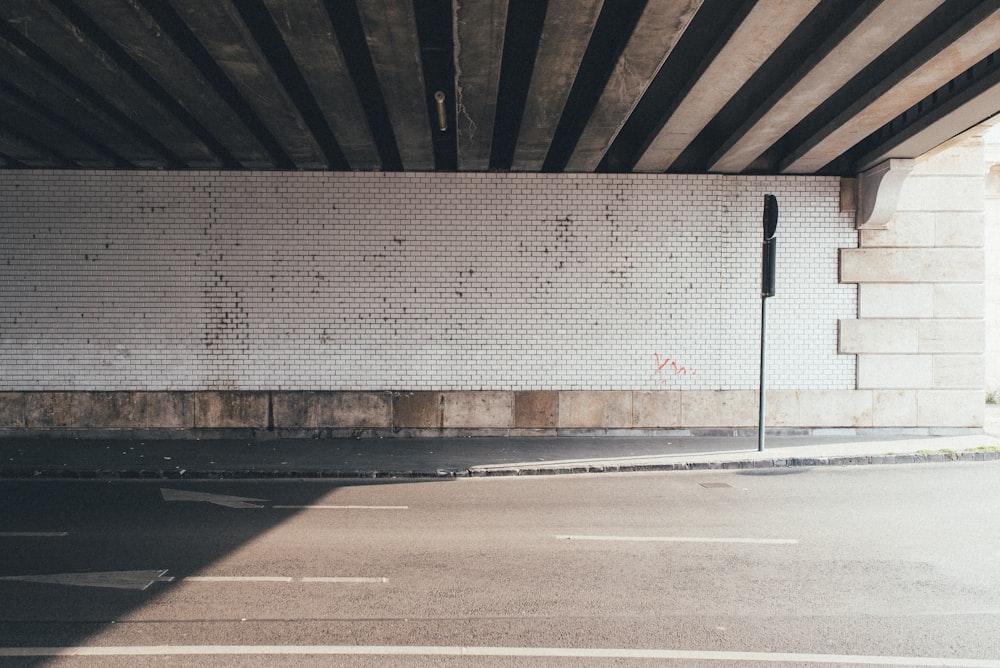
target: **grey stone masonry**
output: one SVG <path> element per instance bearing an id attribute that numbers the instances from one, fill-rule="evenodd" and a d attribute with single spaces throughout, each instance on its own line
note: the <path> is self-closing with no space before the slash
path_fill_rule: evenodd
<path id="1" fill-rule="evenodd" d="M 902 185 L 894 213 L 883 228 L 860 229 L 859 248 L 841 250 L 840 281 L 859 284 L 859 319 L 840 321 L 839 353 L 857 356 L 857 389 L 874 391 L 873 427 L 982 426 L 986 336 L 984 320 L 984 185 L 984 128 L 978 128 L 918 159 Z"/>

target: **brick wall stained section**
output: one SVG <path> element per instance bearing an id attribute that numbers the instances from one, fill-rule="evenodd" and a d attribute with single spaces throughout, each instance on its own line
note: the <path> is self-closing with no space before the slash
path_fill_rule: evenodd
<path id="1" fill-rule="evenodd" d="M 857 316 L 857 287 L 838 283 L 838 249 L 858 246 L 851 213 L 839 213 L 839 182 L 834 178 L 649 175 L 604 175 L 0 171 L 0 356 L 0 390 L 735 390 L 756 388 L 758 374 L 760 223 L 763 193 L 774 193 L 780 201 L 778 295 L 769 302 L 768 385 L 776 389 L 854 389 L 855 357 L 837 354 L 837 322 Z"/>

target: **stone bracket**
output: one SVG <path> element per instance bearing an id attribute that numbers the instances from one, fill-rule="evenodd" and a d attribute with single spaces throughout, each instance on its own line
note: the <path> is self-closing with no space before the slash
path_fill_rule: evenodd
<path id="1" fill-rule="evenodd" d="M 894 159 L 885 161 L 860 174 L 857 180 L 858 194 L 858 205 L 856 217 L 856 228 L 861 229 L 885 229 L 896 209 L 903 183 L 914 167 L 915 161 L 911 159 Z"/>

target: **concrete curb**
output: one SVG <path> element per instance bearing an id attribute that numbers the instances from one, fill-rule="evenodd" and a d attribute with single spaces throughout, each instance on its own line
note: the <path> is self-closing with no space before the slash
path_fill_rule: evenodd
<path id="1" fill-rule="evenodd" d="M 486 466 L 463 469 L 439 469 L 431 471 L 407 470 L 277 469 L 154 469 L 52 468 L 18 467 L 0 469 L 0 479 L 16 480 L 35 479 L 118 480 L 221 480 L 244 479 L 383 479 L 397 478 L 446 479 L 472 477 L 502 477 L 613 473 L 723 470 L 751 470 L 830 466 L 854 466 L 962 462 L 1000 461 L 1000 451 L 975 451 L 832 456 L 826 457 L 795 457 L 709 461 L 616 463 L 613 459 L 605 462 L 522 466 Z"/>
<path id="2" fill-rule="evenodd" d="M 796 467 L 883 465 L 900 464 L 958 462 L 1000 461 L 1000 452 L 988 451 L 969 452 L 910 453 L 902 454 L 856 455 L 821 457 L 799 457 L 764 459 L 751 459 L 724 461 L 617 464 L 612 462 L 591 464 L 571 464 L 549 467 L 543 465 L 522 467 L 475 467 L 468 470 L 471 477 L 484 477 L 629 472 L 654 471 L 735 470 L 789 468 Z"/>
<path id="3" fill-rule="evenodd" d="M 212 480 L 263 479 L 376 479 L 399 478 L 444 479 L 469 476 L 468 470 L 440 470 L 436 472 L 363 470 L 356 471 L 334 470 L 276 470 L 272 469 L 214 470 L 181 469 L 177 470 L 132 470 L 90 469 L 17 468 L 0 470 L 0 480 L 56 480 Z"/>

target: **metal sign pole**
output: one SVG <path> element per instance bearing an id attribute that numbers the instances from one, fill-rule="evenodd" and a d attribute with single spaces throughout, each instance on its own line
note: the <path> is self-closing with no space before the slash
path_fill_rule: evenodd
<path id="1" fill-rule="evenodd" d="M 778 216 L 778 204 L 776 198 L 768 193 L 764 198 L 762 264 L 761 303 L 760 369 L 759 400 L 758 451 L 763 451 L 765 443 L 765 381 L 766 321 L 767 299 L 775 294 L 776 235 Z"/>
<path id="2" fill-rule="evenodd" d="M 760 350 L 760 370 L 759 393 L 759 412 L 758 435 L 758 451 L 763 453 L 765 445 L 765 378 L 766 318 L 767 305 L 766 296 L 762 296 L 761 303 L 761 327 Z"/>

